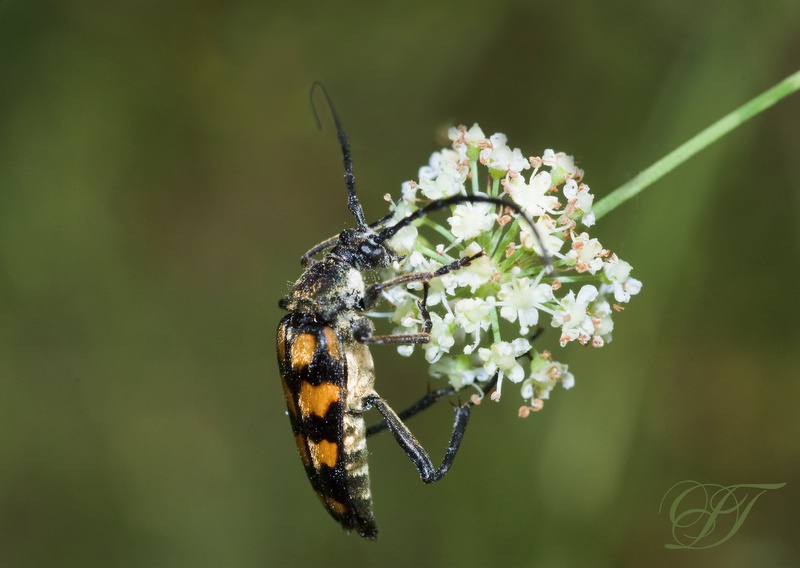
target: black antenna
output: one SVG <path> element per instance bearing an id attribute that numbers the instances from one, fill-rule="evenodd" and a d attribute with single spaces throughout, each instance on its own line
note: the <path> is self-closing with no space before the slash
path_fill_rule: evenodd
<path id="1" fill-rule="evenodd" d="M 312 109 L 319 128 L 322 129 L 322 125 L 313 99 L 314 91 L 317 87 L 323 92 L 334 120 L 340 145 L 342 151 L 345 170 L 345 179 L 348 191 L 348 205 L 358 224 L 360 229 L 367 229 L 367 224 L 363 214 L 363 210 L 355 192 L 355 177 L 353 171 L 353 165 L 349 145 L 349 140 L 346 133 L 342 127 L 330 97 L 324 86 L 318 81 L 314 81 L 311 88 L 310 97 Z"/>
<path id="2" fill-rule="evenodd" d="M 541 237 L 531 218 L 515 203 L 495 197 L 479 195 L 457 195 L 446 198 L 434 200 L 423 207 L 413 212 L 393 225 L 382 230 L 378 236 L 378 240 L 382 242 L 392 237 L 400 230 L 414 221 L 434 211 L 456 204 L 480 202 L 490 203 L 509 208 L 521 216 L 530 227 L 534 236 L 541 248 L 541 257 L 549 275 L 554 275 L 555 271 L 552 262 L 547 252 Z"/>

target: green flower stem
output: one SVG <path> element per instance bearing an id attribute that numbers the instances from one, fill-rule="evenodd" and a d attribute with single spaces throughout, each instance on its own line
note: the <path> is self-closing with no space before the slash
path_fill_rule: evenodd
<path id="1" fill-rule="evenodd" d="M 496 308 L 492 308 L 490 315 L 491 326 L 493 335 L 493 343 L 499 343 L 501 340 L 500 331 L 500 327 L 498 314 Z"/>
<path id="2" fill-rule="evenodd" d="M 501 263 L 504 259 L 506 249 L 511 242 L 514 241 L 519 233 L 519 227 L 518 223 L 509 223 L 508 230 L 504 232 L 497 232 L 489 249 L 488 250 L 492 251 L 492 259 L 497 263 Z M 502 236 L 502 242 L 500 239 Z"/>
<path id="3" fill-rule="evenodd" d="M 430 258 L 436 259 L 443 264 L 447 264 L 454 261 L 456 259 L 448 255 L 441 254 L 435 250 L 421 244 L 422 243 L 417 243 L 416 248 L 417 250 Z"/>
<path id="4" fill-rule="evenodd" d="M 428 217 L 423 217 L 421 223 L 429 227 L 438 233 L 450 243 L 453 243 L 454 238 L 451 232 L 447 229 L 438 223 L 432 220 Z"/>
<path id="5" fill-rule="evenodd" d="M 615 190 L 595 204 L 592 209 L 598 220 L 607 213 L 634 196 L 644 189 L 724 135 L 787 96 L 800 89 L 800 70 L 763 93 L 752 99 L 707 128 Z"/>
<path id="6" fill-rule="evenodd" d="M 609 283 L 608 279 L 603 277 L 600 273 L 593 275 L 589 273 L 585 273 L 587 274 L 568 276 L 559 275 L 558 279 L 561 284 L 592 283 Z"/>
<path id="7" fill-rule="evenodd" d="M 478 164 L 478 160 L 471 160 L 470 163 L 471 176 L 472 192 L 474 194 L 479 192 Z"/>
<path id="8" fill-rule="evenodd" d="M 496 198 L 499 194 L 499 190 L 500 180 L 498 179 L 493 179 L 492 187 L 491 190 L 490 195 Z"/>

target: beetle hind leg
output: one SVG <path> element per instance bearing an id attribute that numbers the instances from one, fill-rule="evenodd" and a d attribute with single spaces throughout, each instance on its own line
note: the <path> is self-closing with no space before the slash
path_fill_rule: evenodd
<path id="1" fill-rule="evenodd" d="M 384 422 L 377 424 L 368 430 L 368 434 L 387 428 L 417 469 L 423 482 L 428 483 L 433 483 L 443 478 L 452 465 L 464 435 L 470 417 L 471 409 L 474 404 L 471 400 L 462 405 L 455 407 L 455 415 L 452 434 L 443 459 L 439 467 L 435 467 L 429 455 L 404 423 L 399 415 L 378 395 L 372 395 L 365 399 L 366 403 L 376 408 L 384 416 Z M 450 389 L 443 389 L 431 393 L 402 414 L 408 417 L 426 408 L 444 396 L 443 392 Z M 493 388 L 496 376 L 490 383 Z"/>
<path id="2" fill-rule="evenodd" d="M 456 393 L 460 391 L 451 385 L 441 389 L 430 391 L 419 400 L 408 408 L 397 414 L 401 421 L 408 419 L 425 410 L 440 400 Z M 366 433 L 368 437 L 378 433 L 388 428 L 387 420 L 383 420 L 367 428 Z M 485 396 L 495 387 L 498 379 L 496 374 L 484 385 L 479 385 Z M 476 404 L 470 400 L 466 404 L 471 406 Z"/>

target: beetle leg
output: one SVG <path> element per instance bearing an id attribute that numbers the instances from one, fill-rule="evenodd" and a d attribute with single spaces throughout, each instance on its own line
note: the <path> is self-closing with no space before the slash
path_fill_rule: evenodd
<path id="1" fill-rule="evenodd" d="M 376 395 L 372 395 L 365 398 L 366 404 L 373 405 L 383 415 L 389 430 L 403 450 L 416 467 L 423 482 L 430 483 L 438 481 L 447 473 L 453 462 L 465 432 L 470 416 L 471 406 L 470 402 L 456 408 L 452 435 L 440 466 L 436 468 L 428 454 L 422 446 L 399 417 L 383 399 Z"/>
<path id="2" fill-rule="evenodd" d="M 331 249 L 338 243 L 339 235 L 336 235 L 325 240 L 315 246 L 304 254 L 301 258 L 300 262 L 302 267 L 304 268 L 311 264 L 312 257 L 317 254 Z"/>
<path id="3" fill-rule="evenodd" d="M 372 309 L 377 303 L 380 297 L 381 292 L 390 288 L 414 282 L 428 282 L 436 278 L 469 265 L 473 260 L 486 254 L 482 251 L 474 255 L 467 256 L 443 266 L 434 271 L 422 271 L 405 274 L 392 278 L 383 282 L 373 284 L 366 288 L 362 302 L 362 309 L 366 311 Z"/>
<path id="4" fill-rule="evenodd" d="M 432 328 L 432 321 L 429 313 L 427 309 L 427 301 L 429 285 L 426 280 L 423 284 L 423 298 L 417 304 L 423 319 L 423 331 L 418 333 L 404 334 L 372 335 L 372 325 L 354 326 L 353 331 L 354 338 L 358 341 L 365 344 L 397 345 L 420 344 L 426 344 L 430 342 L 430 331 Z"/>
<path id="5" fill-rule="evenodd" d="M 414 404 L 397 415 L 402 421 L 412 417 L 431 406 L 440 400 L 459 391 L 453 385 L 445 388 L 430 391 Z M 387 421 L 383 420 L 367 428 L 366 434 L 369 436 L 376 434 L 384 430 L 388 427 Z M 484 395 L 493 389 L 497 382 L 498 378 L 496 374 L 485 385 L 481 385 Z M 475 404 L 470 401 L 466 404 Z"/>

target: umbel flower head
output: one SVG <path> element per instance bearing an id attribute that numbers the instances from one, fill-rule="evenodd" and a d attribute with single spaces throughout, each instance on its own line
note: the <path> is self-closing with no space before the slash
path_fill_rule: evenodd
<path id="1" fill-rule="evenodd" d="M 533 348 L 532 337 L 547 327 L 557 328 L 561 347 L 573 342 L 598 348 L 611 341 L 612 315 L 641 290 L 641 282 L 630 276 L 632 266 L 612 253 L 587 233 L 595 220 L 592 210 L 594 197 L 571 156 L 548 149 L 541 156 L 527 157 L 517 148 L 509 148 L 505 134 L 486 136 L 477 124 L 471 127 L 450 128 L 448 134 L 453 146 L 433 153 L 428 164 L 419 169 L 418 180 L 403 183 L 398 201 L 387 195 L 394 223 L 434 200 L 461 194 L 490 196 L 512 201 L 530 216 L 536 230 L 509 208 L 501 208 L 491 202 L 462 203 L 452 207 L 444 225 L 427 215 L 398 231 L 389 242 L 402 257 L 384 277 L 419 271 L 433 271 L 458 259 L 484 252 L 468 265 L 431 281 L 426 301 L 432 322 L 430 343 L 421 346 L 433 377 L 445 377 L 456 388 L 474 385 L 482 397 L 482 386 L 497 375 L 497 388 L 491 397 L 499 401 L 506 382 L 517 384 L 524 400 L 520 417 L 540 409 L 557 383 L 570 389 L 575 381 L 567 366 L 553 359 L 551 352 Z M 387 290 L 384 294 L 393 311 L 382 315 L 390 317 L 397 333 L 416 333 L 424 322 L 417 307 L 424 291 L 418 282 Z M 397 348 L 405 357 L 414 354 L 414 346 L 404 345 Z M 552 272 L 542 261 L 551 258 Z"/>

